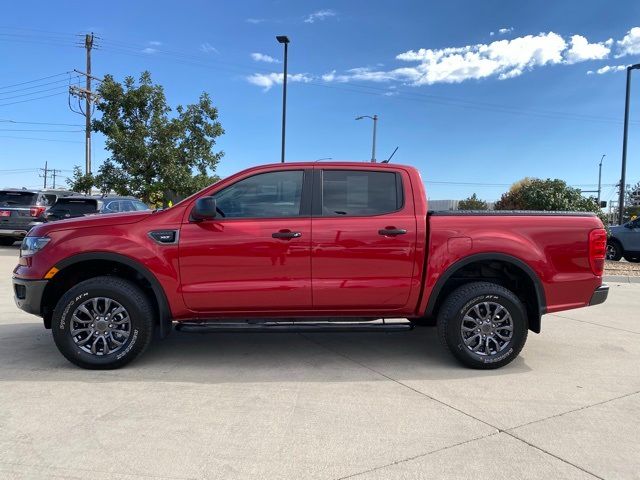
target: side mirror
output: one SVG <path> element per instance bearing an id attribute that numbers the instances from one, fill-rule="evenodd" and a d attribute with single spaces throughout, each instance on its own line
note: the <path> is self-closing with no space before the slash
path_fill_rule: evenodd
<path id="1" fill-rule="evenodd" d="M 201 221 L 215 218 L 217 209 L 216 206 L 216 198 L 209 196 L 197 199 L 193 208 L 190 215 L 191 220 L 198 222 Z"/>

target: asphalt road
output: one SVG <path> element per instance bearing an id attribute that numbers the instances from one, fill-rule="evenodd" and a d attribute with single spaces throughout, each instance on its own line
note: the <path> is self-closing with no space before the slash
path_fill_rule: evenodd
<path id="1" fill-rule="evenodd" d="M 199 334 L 174 332 L 167 340 L 154 343 L 142 358 L 120 371 L 88 372 L 72 366 L 57 352 L 49 331 L 43 329 L 39 319 L 19 311 L 13 304 L 10 277 L 18 248 L 0 247 L 0 479 L 190 479 L 433 479 L 437 478 L 544 479 L 640 479 L 640 284 L 613 285 L 607 304 L 543 317 L 543 334 L 531 334 L 521 356 L 504 369 L 486 372 L 468 370 L 458 365 L 440 346 L 432 327 L 402 333 L 278 334 Z"/>

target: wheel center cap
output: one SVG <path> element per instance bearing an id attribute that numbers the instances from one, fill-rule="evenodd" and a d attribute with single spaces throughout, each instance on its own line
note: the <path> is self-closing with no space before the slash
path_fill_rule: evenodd
<path id="1" fill-rule="evenodd" d="M 481 329 L 482 333 L 486 334 L 491 332 L 492 329 L 490 324 L 483 324 L 481 327 Z"/>
<path id="2" fill-rule="evenodd" d="M 108 322 L 105 320 L 101 318 L 96 322 L 95 326 L 98 331 L 102 332 L 106 331 L 108 326 Z"/>

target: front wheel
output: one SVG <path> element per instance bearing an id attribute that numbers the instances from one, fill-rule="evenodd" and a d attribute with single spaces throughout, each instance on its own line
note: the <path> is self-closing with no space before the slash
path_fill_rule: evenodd
<path id="1" fill-rule="evenodd" d="M 71 362 L 83 368 L 92 369 L 112 369 L 121 367 L 133 360 L 147 348 L 152 337 L 154 321 L 153 308 L 148 298 L 141 289 L 132 282 L 121 278 L 110 276 L 100 276 L 81 282 L 64 294 L 57 304 L 53 313 L 52 326 L 53 338 L 60 352 Z"/>
<path id="2" fill-rule="evenodd" d="M 438 314 L 438 329 L 440 338 L 444 344 L 460 362 L 471 368 L 482 369 L 492 369 L 502 367 L 515 359 L 525 344 L 528 332 L 528 322 L 524 305 L 513 292 L 501 286 L 486 282 L 474 282 L 459 287 L 447 297 Z"/>

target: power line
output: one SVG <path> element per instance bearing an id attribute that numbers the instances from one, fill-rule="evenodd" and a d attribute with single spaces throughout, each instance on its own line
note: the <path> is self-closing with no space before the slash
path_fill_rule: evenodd
<path id="1" fill-rule="evenodd" d="M 73 133 L 82 132 L 83 130 L 66 130 L 44 129 L 8 129 L 0 128 L 0 131 L 9 132 L 39 132 L 62 133 Z"/>
<path id="2" fill-rule="evenodd" d="M 4 138 L 24 140 L 49 141 L 48 142 L 72 143 L 85 143 L 81 141 L 66 140 L 56 139 L 41 138 L 35 137 L 10 136 L 6 135 L 0 135 L 0 138 Z"/>
<path id="3" fill-rule="evenodd" d="M 25 97 L 42 93 L 52 91 L 60 90 L 61 88 L 65 90 L 65 92 L 68 88 L 68 86 L 64 85 L 60 86 L 58 86 L 45 89 L 33 92 L 16 95 L 11 96 L 2 98 L 0 98 L 0 101 L 8 100 L 18 98 Z"/>
<path id="4" fill-rule="evenodd" d="M 78 74 L 74 76 L 69 78 L 70 79 L 65 79 L 65 78 L 57 80 L 50 82 L 40 84 L 33 86 L 21 88 L 14 90 L 5 91 L 0 93 L 0 95 L 3 95 L 18 92 L 35 89 L 54 84 L 63 83 L 61 82 L 69 83 L 76 80 L 80 78 Z"/>
<path id="5" fill-rule="evenodd" d="M 44 77 L 15 84 L 2 86 L 0 89 L 10 88 L 27 84 L 32 83 L 33 83 L 57 77 L 64 75 L 72 74 L 74 72 L 70 71 L 66 71 L 66 72 L 59 73 L 57 74 Z"/>
<path id="6" fill-rule="evenodd" d="M 7 119 L 0 119 L 0 123 L 23 124 L 39 125 L 58 126 L 63 126 L 80 127 L 84 125 L 78 124 L 59 123 L 47 122 L 39 122 L 19 121 Z"/>
<path id="7" fill-rule="evenodd" d="M 29 99 L 1 104 L 0 103 L 0 107 L 23 103 L 36 100 L 47 98 L 60 95 L 66 94 L 68 92 L 61 92 L 48 95 L 33 98 Z"/>

